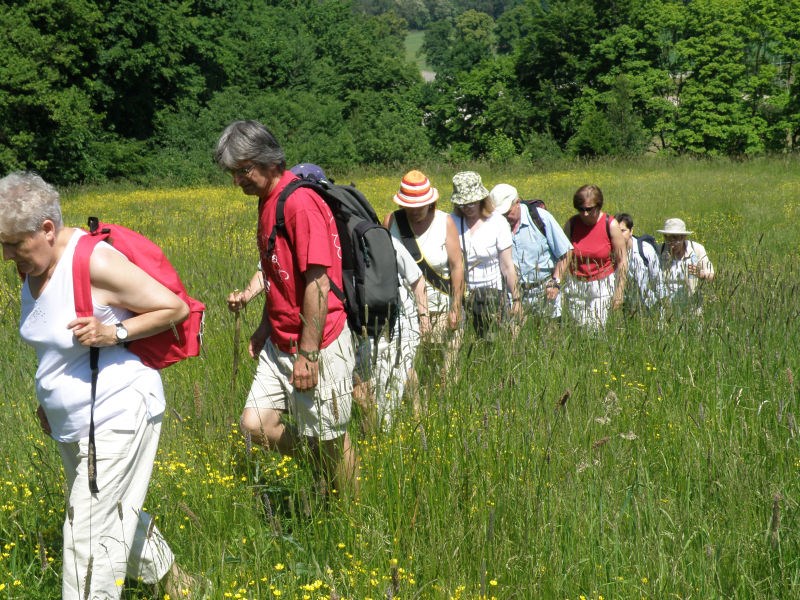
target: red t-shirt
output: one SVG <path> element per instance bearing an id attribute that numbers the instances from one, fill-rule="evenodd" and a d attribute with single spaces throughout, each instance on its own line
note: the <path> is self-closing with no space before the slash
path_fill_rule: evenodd
<path id="1" fill-rule="evenodd" d="M 614 266 L 612 260 L 612 248 L 607 221 L 608 215 L 600 213 L 599 219 L 591 226 L 585 225 L 579 217 L 572 218 L 570 239 L 573 245 L 573 258 L 570 268 L 571 273 L 578 279 L 586 281 L 602 280 L 614 272 Z"/>
<path id="2" fill-rule="evenodd" d="M 271 339 L 283 352 L 292 352 L 298 345 L 303 325 L 301 314 L 305 289 L 304 273 L 310 265 L 327 266 L 327 274 L 332 283 L 343 290 L 341 252 L 336 225 L 330 207 L 314 192 L 306 188 L 299 188 L 288 197 L 284 206 L 284 212 L 286 231 L 277 233 L 272 256 L 267 256 L 268 241 L 274 226 L 277 201 L 280 194 L 289 182 L 298 178 L 287 169 L 267 198 L 261 200 L 257 237 L 262 269 L 265 276 L 266 294 L 265 308 L 271 325 Z M 328 310 L 321 345 L 322 349 L 331 344 L 342 331 L 347 317 L 342 301 L 331 291 L 328 295 Z"/>

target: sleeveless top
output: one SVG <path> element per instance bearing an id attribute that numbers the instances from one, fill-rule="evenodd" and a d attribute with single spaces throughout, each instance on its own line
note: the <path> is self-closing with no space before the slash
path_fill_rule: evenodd
<path id="1" fill-rule="evenodd" d="M 433 221 L 426 231 L 415 237 L 423 257 L 436 273 L 447 279 L 450 275 L 449 263 L 446 246 L 447 226 L 448 213 L 435 209 Z M 426 280 L 426 290 L 428 298 L 428 309 L 430 313 L 446 312 L 449 308 L 449 296 L 433 287 Z M 401 235 L 395 219 L 393 219 L 389 229 L 392 236 L 400 239 Z"/>
<path id="2" fill-rule="evenodd" d="M 601 212 L 598 221 L 591 226 L 587 226 L 577 216 L 571 219 L 571 241 L 573 245 L 573 257 L 570 267 L 571 274 L 579 280 L 586 281 L 593 281 L 606 278 L 614 272 L 614 266 L 612 260 L 612 246 L 607 227 L 607 214 Z"/>
<path id="3" fill-rule="evenodd" d="M 91 375 L 89 363 L 89 349 L 79 343 L 67 324 L 76 318 L 73 293 L 72 261 L 77 240 L 86 233 L 77 229 L 66 247 L 45 287 L 38 298 L 33 297 L 27 279 L 22 285 L 20 333 L 23 340 L 34 348 L 38 359 L 38 368 L 35 376 L 37 397 L 45 412 L 55 440 L 62 442 L 75 442 L 88 436 L 91 404 Z M 99 370 L 94 416 L 96 432 L 106 429 L 131 429 L 143 401 L 150 417 L 160 414 L 164 411 L 165 401 L 159 372 L 142 364 L 139 358 L 121 345 L 100 348 L 99 357 Z M 94 304 L 94 316 L 104 324 L 115 323 L 131 316 L 129 311 L 113 307 Z M 112 247 L 102 242 L 108 248 Z"/>

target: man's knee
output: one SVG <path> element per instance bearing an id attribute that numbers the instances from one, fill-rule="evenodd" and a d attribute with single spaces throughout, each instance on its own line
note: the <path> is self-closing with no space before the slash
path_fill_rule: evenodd
<path id="1" fill-rule="evenodd" d="M 240 430 L 245 435 L 249 434 L 254 441 L 271 446 L 275 446 L 283 435 L 284 427 L 281 421 L 281 417 L 280 412 L 271 409 L 265 410 L 246 408 L 243 412 L 240 419 Z"/>

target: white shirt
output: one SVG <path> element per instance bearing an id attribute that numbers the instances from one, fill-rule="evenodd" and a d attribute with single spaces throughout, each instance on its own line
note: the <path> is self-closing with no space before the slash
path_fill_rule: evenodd
<path id="1" fill-rule="evenodd" d="M 644 242 L 641 245 L 648 262 L 646 264 L 639 251 L 639 241 L 635 236 L 632 240 L 633 243 L 628 253 L 628 273 L 638 289 L 639 296 L 644 305 L 650 309 L 664 295 L 663 280 L 658 254 L 655 249 L 650 243 Z"/>
<path id="2" fill-rule="evenodd" d="M 685 299 L 697 292 L 698 278 L 688 273 L 688 265 L 693 264 L 707 276 L 713 276 L 714 268 L 703 246 L 697 242 L 686 240 L 686 249 L 684 255 L 681 259 L 673 258 L 666 245 L 662 245 L 661 256 L 661 265 L 663 272 L 665 295 L 671 299 Z"/>
<path id="3" fill-rule="evenodd" d="M 435 210 L 433 219 L 428 229 L 416 238 L 422 256 L 435 272 L 445 279 L 450 278 L 450 268 L 446 245 L 448 214 L 439 210 Z M 446 312 L 449 308 L 449 296 L 435 288 L 426 281 L 426 290 L 428 298 L 428 306 L 429 312 L 434 313 Z M 393 220 L 390 227 L 390 232 L 394 238 L 401 238 L 397 222 Z"/>
<path id="4" fill-rule="evenodd" d="M 86 233 L 77 229 L 66 247 L 46 286 L 38 298 L 33 298 L 27 280 L 22 287 L 20 330 L 21 338 L 35 349 L 38 360 L 36 379 L 37 397 L 45 412 L 55 440 L 62 442 L 74 442 L 88 436 L 91 410 L 91 375 L 89 363 L 89 349 L 79 343 L 67 324 L 76 318 L 73 287 L 72 262 L 77 239 Z M 96 432 L 107 428 L 130 428 L 134 413 L 139 409 L 142 396 L 148 398 L 148 414 L 153 416 L 163 412 L 165 404 L 161 380 L 159 372 L 142 364 L 138 357 L 122 346 L 102 347 L 99 353 L 99 372 L 94 417 Z M 115 323 L 133 315 L 129 311 L 94 303 L 94 316 L 103 324 Z"/>
<path id="5" fill-rule="evenodd" d="M 399 291 L 400 299 L 401 317 L 415 321 L 417 312 L 416 299 L 413 294 L 412 286 L 424 275 L 418 265 L 400 240 L 392 235 L 392 240 L 396 255 L 400 286 Z"/>
<path id="6" fill-rule="evenodd" d="M 492 287 L 496 289 L 503 289 L 503 279 L 500 267 L 499 255 L 504 250 L 511 247 L 513 243 L 510 227 L 503 215 L 495 211 L 487 219 L 481 221 L 472 232 L 462 217 L 453 215 L 454 220 L 464 249 L 466 254 L 465 259 L 467 266 L 467 289 L 475 289 L 483 287 Z"/>

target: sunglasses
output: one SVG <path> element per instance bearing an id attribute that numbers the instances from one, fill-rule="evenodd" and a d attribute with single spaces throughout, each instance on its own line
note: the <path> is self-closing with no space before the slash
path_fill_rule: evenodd
<path id="1" fill-rule="evenodd" d="M 594 211 L 600 207 L 596 205 L 588 207 L 576 207 L 576 211 L 579 213 L 590 213 Z"/>

